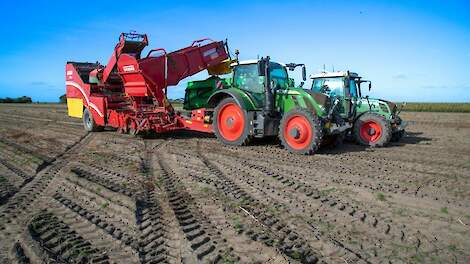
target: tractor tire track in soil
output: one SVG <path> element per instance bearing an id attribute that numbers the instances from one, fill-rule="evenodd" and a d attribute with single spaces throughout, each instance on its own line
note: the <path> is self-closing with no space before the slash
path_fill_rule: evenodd
<path id="1" fill-rule="evenodd" d="M 6 241 L 6 239 L 14 239 L 14 237 L 21 234 L 25 228 L 23 225 L 24 221 L 23 217 L 34 212 L 34 204 L 42 197 L 44 192 L 54 178 L 59 174 L 63 167 L 67 165 L 69 156 L 78 151 L 92 139 L 92 134 L 87 134 L 68 148 L 66 152 L 62 153 L 61 157 L 57 159 L 37 173 L 37 175 L 30 182 L 26 184 L 14 194 L 10 198 L 4 205 L 0 206 L 0 240 Z M 8 252 L 8 249 L 2 248 L 7 245 L 3 243 L 0 247 L 4 252 Z"/>
<path id="2" fill-rule="evenodd" d="M 409 132 L 401 141 L 384 148 L 365 148 L 347 143 L 338 148 L 320 151 L 314 156 L 292 155 L 271 142 L 254 141 L 252 145 L 243 147 L 223 145 L 211 136 L 183 131 L 154 136 L 135 137 L 108 131 L 86 134 L 73 119 L 67 118 L 64 106 L 26 107 L 0 105 L 0 119 L 5 120 L 0 129 L 0 263 L 251 263 L 467 263 L 470 256 L 468 251 L 470 184 L 468 176 L 470 160 L 470 129 L 457 125 L 468 118 L 468 114 L 404 113 L 404 119 L 411 120 Z M 460 127 L 454 131 L 448 127 Z"/>
<path id="3" fill-rule="evenodd" d="M 207 167 L 213 176 L 215 176 L 215 180 L 208 180 L 206 183 L 212 184 L 225 194 L 241 202 L 240 209 L 256 218 L 261 223 L 264 228 L 263 232 L 258 232 L 249 230 L 245 233 L 254 240 L 260 240 L 269 245 L 277 244 L 278 249 L 286 255 L 295 260 L 298 260 L 302 263 L 317 263 L 319 259 L 319 252 L 309 246 L 307 242 L 303 240 L 300 234 L 289 228 L 289 226 L 272 214 L 263 209 L 265 205 L 260 204 L 257 200 L 231 180 L 225 176 L 223 172 L 213 165 L 213 163 L 204 156 L 198 148 L 197 151 L 198 156 Z"/>
<path id="4" fill-rule="evenodd" d="M 166 198 L 183 233 L 195 256 L 197 261 L 201 261 L 205 263 L 231 263 L 239 261 L 239 257 L 234 254 L 226 241 L 219 237 L 220 233 L 216 229 L 213 224 L 204 217 L 204 213 L 200 211 L 195 204 L 194 199 L 185 189 L 183 184 L 175 173 L 165 161 L 165 158 L 161 155 L 157 148 L 155 155 L 158 165 L 157 180 L 161 182 Z"/>

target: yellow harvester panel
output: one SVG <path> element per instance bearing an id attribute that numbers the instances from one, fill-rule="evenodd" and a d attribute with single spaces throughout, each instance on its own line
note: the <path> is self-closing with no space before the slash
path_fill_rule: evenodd
<path id="1" fill-rule="evenodd" d="M 76 98 L 67 98 L 68 115 L 72 117 L 82 118 L 83 112 L 83 103 L 82 99 Z"/>
<path id="2" fill-rule="evenodd" d="M 230 59 L 226 59 L 219 64 L 207 68 L 209 74 L 212 75 L 221 75 L 230 73 L 231 71 L 230 65 L 232 61 Z"/>

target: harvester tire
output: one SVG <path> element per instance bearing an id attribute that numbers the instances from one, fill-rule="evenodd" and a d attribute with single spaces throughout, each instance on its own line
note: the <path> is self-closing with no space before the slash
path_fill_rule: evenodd
<path id="1" fill-rule="evenodd" d="M 314 154 L 318 149 L 322 141 L 323 133 L 320 121 L 315 114 L 304 109 L 297 108 L 291 110 L 282 116 L 279 131 L 279 136 L 282 146 L 292 153 L 296 154 L 309 155 Z"/>
<path id="2" fill-rule="evenodd" d="M 233 98 L 229 97 L 222 100 L 217 106 L 214 111 L 213 126 L 214 132 L 216 136 L 219 140 L 225 144 L 234 145 L 240 146 L 249 144 L 251 137 L 249 133 L 250 120 L 249 120 L 247 111 L 240 106 Z"/>
<path id="3" fill-rule="evenodd" d="M 99 126 L 95 121 L 93 118 L 93 116 L 90 111 L 86 108 L 85 109 L 83 113 L 83 122 L 85 130 L 89 132 L 96 132 L 103 131 L 103 126 Z"/>
<path id="4" fill-rule="evenodd" d="M 365 113 L 356 120 L 354 127 L 353 133 L 357 143 L 361 145 L 375 147 L 381 147 L 386 146 L 390 142 L 392 135 L 392 131 L 390 122 L 384 117 L 380 115 L 373 113 Z"/>

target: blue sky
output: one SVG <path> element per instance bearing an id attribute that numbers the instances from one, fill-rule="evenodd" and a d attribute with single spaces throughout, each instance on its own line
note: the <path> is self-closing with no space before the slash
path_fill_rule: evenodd
<path id="1" fill-rule="evenodd" d="M 189 45 L 192 40 L 205 37 L 222 40 L 228 38 L 231 49 L 240 49 L 240 59 L 249 59 L 269 55 L 275 61 L 306 63 L 308 73 L 318 72 L 326 65 L 327 70 L 352 70 L 373 81 L 371 96 L 400 101 L 431 101 L 470 102 L 470 1 L 370 1 L 146 1 L 114 1 L 72 1 L 24 1 L 20 4 L 16 1 L 1 1 L 2 21 L 0 27 L 3 39 L 0 43 L 0 97 L 32 96 L 34 101 L 57 101 L 59 96 L 65 93 L 64 66 L 67 60 L 107 63 L 120 32 L 134 30 L 149 34 L 150 48 L 163 47 L 170 51 Z M 187 80 L 204 78 L 206 74 L 198 74 L 169 89 L 170 97 L 182 97 Z M 294 77 L 300 79 L 299 72 Z"/>

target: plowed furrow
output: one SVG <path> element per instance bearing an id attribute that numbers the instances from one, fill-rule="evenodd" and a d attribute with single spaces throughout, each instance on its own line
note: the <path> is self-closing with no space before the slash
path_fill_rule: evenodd
<path id="1" fill-rule="evenodd" d="M 159 200 L 156 195 L 153 176 L 152 157 L 147 141 L 144 141 L 144 151 L 139 164 L 139 169 L 144 178 L 142 185 L 144 189 L 144 198 L 136 201 L 136 221 L 140 232 L 139 241 L 139 256 L 141 263 L 169 263 L 169 250 L 167 228 L 164 217 L 166 216 L 160 205 Z M 156 146 L 163 143 L 164 142 L 159 142 Z"/>
<path id="2" fill-rule="evenodd" d="M 166 226 L 162 217 L 164 213 L 158 203 L 153 190 L 148 190 L 145 194 L 145 198 L 136 202 L 136 215 L 137 223 L 140 233 L 138 245 L 139 258 L 141 263 L 166 263 L 168 256 L 167 233 Z"/>
<path id="3" fill-rule="evenodd" d="M 28 226 L 29 233 L 33 239 L 39 243 L 39 244 L 50 257 L 61 263 L 109 263 L 109 256 L 102 250 L 93 246 L 90 242 L 86 240 L 57 217 L 46 211 L 42 211 L 33 218 Z"/>
<path id="4" fill-rule="evenodd" d="M 136 250 L 138 249 L 138 244 L 134 236 L 121 229 L 115 225 L 99 215 L 99 213 L 90 211 L 71 200 L 63 196 L 59 193 L 55 193 L 53 197 L 54 199 L 63 205 L 87 220 L 91 224 L 95 226 L 115 239 L 128 246 Z"/>
<path id="5" fill-rule="evenodd" d="M 258 201 L 225 176 L 222 172 L 200 153 L 199 155 L 212 174 L 218 178 L 217 180 L 211 180 L 207 182 L 213 184 L 224 193 L 232 198 L 234 198 L 242 203 L 241 209 L 245 212 L 253 216 L 260 221 L 265 228 L 265 232 L 256 234 L 257 233 L 247 231 L 246 235 L 250 236 L 255 239 L 268 240 L 272 243 L 276 242 L 279 249 L 285 254 L 293 259 L 299 260 L 303 263 L 316 263 L 320 255 L 317 250 L 312 249 L 307 242 L 298 233 L 293 230 L 281 220 L 265 210 L 265 206 L 258 203 Z"/>
<path id="6" fill-rule="evenodd" d="M 233 166 L 238 163 L 232 163 L 217 159 L 219 163 L 225 164 L 225 166 L 231 166 L 230 170 L 237 171 L 239 178 L 244 172 L 252 176 L 248 179 L 254 179 L 256 183 L 252 182 L 252 184 L 261 184 L 276 192 L 280 192 L 277 196 L 284 196 L 289 203 L 291 208 L 295 207 L 305 215 L 309 215 L 314 219 L 315 225 L 327 226 L 329 229 L 335 226 L 336 218 L 341 217 L 354 224 L 337 230 L 336 241 L 342 240 L 341 244 L 346 245 L 351 243 L 351 237 L 349 234 L 360 232 L 371 233 L 368 236 L 352 237 L 356 243 L 359 237 L 362 242 L 359 248 L 355 245 L 348 246 L 356 251 L 365 251 L 367 255 L 373 256 L 377 256 L 377 251 L 385 251 L 382 249 L 385 241 L 395 241 L 395 243 L 410 247 L 414 247 L 418 250 L 422 243 L 419 239 L 421 235 L 419 230 L 415 231 L 409 230 L 401 226 L 394 225 L 391 219 L 386 218 L 375 215 L 365 208 L 350 204 L 347 200 L 333 196 L 308 184 L 300 183 L 287 174 L 282 174 L 276 173 L 267 167 L 238 161 L 245 166 Z M 281 187 L 274 185 L 268 183 L 269 178 L 277 182 Z M 378 245 L 369 249 L 366 245 Z M 253 173 L 254 168 L 258 173 Z"/>
<path id="7" fill-rule="evenodd" d="M 276 168 L 281 168 L 289 174 L 299 175 L 303 180 L 312 181 L 324 182 L 325 174 L 333 182 L 338 184 L 350 186 L 352 188 L 360 187 L 368 189 L 374 192 L 384 192 L 428 199 L 430 201 L 441 201 L 448 204 L 464 206 L 464 202 L 461 201 L 461 193 L 458 199 L 444 195 L 449 192 L 441 190 L 447 185 L 442 183 L 443 180 L 437 179 L 429 172 L 427 177 L 423 177 L 422 172 L 418 172 L 416 169 L 404 170 L 403 165 L 392 165 L 385 167 L 381 167 L 380 162 L 373 160 L 370 163 L 366 157 L 364 160 L 354 158 L 344 157 L 315 156 L 313 160 L 302 157 L 286 157 L 286 155 L 281 153 L 277 154 L 278 150 L 274 149 L 271 154 L 265 153 L 263 148 L 257 149 L 258 155 L 253 155 L 248 161 L 244 158 L 243 151 L 229 146 L 222 146 L 222 148 L 216 148 L 210 147 L 210 152 L 222 155 L 227 155 L 227 149 L 233 151 L 238 151 L 228 156 L 254 164 L 258 163 L 267 164 Z M 398 177 L 391 175 L 391 172 L 395 172 L 398 168 L 403 173 Z M 316 168 L 306 175 L 304 168 Z M 360 169 L 355 169 L 360 164 L 366 162 Z M 456 177 L 448 177 L 443 181 L 447 181 Z M 320 170 L 323 173 L 315 173 Z M 427 178 L 433 181 L 426 181 Z M 436 184 L 432 184 L 435 180 Z M 204 146 L 211 146 L 207 144 Z"/>
<path id="8" fill-rule="evenodd" d="M 235 256 L 223 241 L 219 241 L 213 233 L 214 229 L 209 222 L 201 217 L 201 214 L 193 204 L 193 199 L 185 190 L 178 178 L 167 164 L 163 161 L 163 157 L 159 156 L 158 161 L 160 168 L 158 179 L 161 181 L 169 202 L 170 206 L 173 211 L 180 226 L 190 244 L 191 248 L 199 261 L 214 263 L 221 263 L 235 261 L 240 258 Z"/>
<path id="9" fill-rule="evenodd" d="M 88 169 L 82 168 L 75 165 L 71 170 L 77 177 L 82 178 L 100 185 L 114 192 L 116 192 L 132 198 L 138 198 L 139 194 L 127 186 L 109 179 L 103 177 Z"/>
<path id="10" fill-rule="evenodd" d="M 29 148 L 5 138 L 0 137 L 0 142 L 13 148 L 17 149 L 22 152 L 26 153 L 35 157 L 43 161 L 44 163 L 49 164 L 54 161 L 54 158 L 47 156 L 35 150 Z"/>

